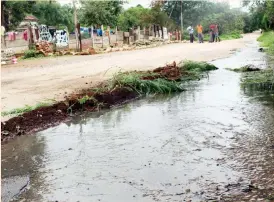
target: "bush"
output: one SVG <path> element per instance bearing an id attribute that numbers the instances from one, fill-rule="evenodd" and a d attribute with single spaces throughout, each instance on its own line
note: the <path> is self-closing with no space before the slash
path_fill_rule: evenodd
<path id="1" fill-rule="evenodd" d="M 24 57 L 24 59 L 31 58 L 43 57 L 43 55 L 38 53 L 33 49 L 29 49 L 31 50 L 26 50 L 24 53 L 23 59 Z"/>

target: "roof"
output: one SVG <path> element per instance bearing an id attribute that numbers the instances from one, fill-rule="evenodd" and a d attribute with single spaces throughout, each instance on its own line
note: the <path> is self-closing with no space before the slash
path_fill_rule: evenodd
<path id="1" fill-rule="evenodd" d="M 34 21 L 38 21 L 38 20 L 35 16 L 31 15 L 27 15 L 24 19 L 25 20 Z"/>

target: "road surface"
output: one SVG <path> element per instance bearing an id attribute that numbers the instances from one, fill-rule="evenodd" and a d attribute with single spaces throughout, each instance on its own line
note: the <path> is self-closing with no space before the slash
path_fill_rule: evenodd
<path id="1" fill-rule="evenodd" d="M 192 44 L 188 43 L 172 44 L 154 48 L 131 51 L 117 52 L 87 56 L 67 56 L 52 58 L 48 58 L 20 61 L 15 65 L 6 66 L 2 68 L 2 95 L 1 99 L 2 103 L 1 107 L 2 111 L 7 111 L 27 105 L 32 105 L 52 99 L 59 100 L 63 99 L 65 94 L 68 94 L 78 90 L 91 87 L 108 78 L 114 73 L 120 70 L 126 71 L 135 70 L 147 70 L 152 69 L 173 61 L 178 62 L 182 60 L 209 61 L 229 56 L 231 52 L 244 47 L 246 41 L 258 37 L 258 33 L 244 35 L 242 39 L 223 41 L 220 43 L 208 43 L 200 44 L 196 43 Z"/>

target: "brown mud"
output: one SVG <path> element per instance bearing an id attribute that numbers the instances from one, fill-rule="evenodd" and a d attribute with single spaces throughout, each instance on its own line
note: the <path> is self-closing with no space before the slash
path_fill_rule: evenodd
<path id="1" fill-rule="evenodd" d="M 158 73 L 164 77 L 169 80 L 175 80 L 175 81 L 180 79 L 182 76 L 182 74 L 179 68 L 176 64 L 176 62 L 174 62 L 170 65 L 166 65 L 165 67 L 161 67 L 157 68 L 154 70 L 153 71 L 154 73 Z"/>
<path id="2" fill-rule="evenodd" d="M 29 112 L 26 112 L 19 116 L 10 119 L 4 122 L 1 122 L 1 142 L 5 143 L 17 136 L 25 135 L 40 131 L 57 125 L 65 121 L 69 120 L 71 116 L 84 111 L 90 112 L 97 111 L 101 109 L 107 109 L 113 107 L 111 106 L 119 105 L 137 98 L 140 96 L 137 92 L 125 87 L 116 87 L 110 90 L 102 92 L 96 92 L 96 89 L 103 87 L 106 83 L 102 83 L 95 88 L 89 89 L 77 94 L 72 94 L 65 97 L 65 100 L 54 104 L 54 105 L 42 107 L 36 109 Z M 171 65 L 167 65 L 163 67 L 160 67 L 152 71 L 142 72 L 138 73 L 147 73 L 147 75 L 152 73 L 158 73 L 151 76 L 145 76 L 140 79 L 147 80 L 153 80 L 159 78 L 163 78 L 169 80 L 176 80 L 180 79 L 182 75 L 178 66 L 174 61 Z M 83 102 L 85 103 L 80 103 L 79 100 L 87 95 L 87 99 Z M 92 97 L 95 99 L 88 99 Z"/>

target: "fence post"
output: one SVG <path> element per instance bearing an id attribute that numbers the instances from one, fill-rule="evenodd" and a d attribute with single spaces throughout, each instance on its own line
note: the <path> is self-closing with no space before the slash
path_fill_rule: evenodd
<path id="1" fill-rule="evenodd" d="M 107 26 L 107 30 L 109 42 L 109 47 L 111 44 L 111 43 L 110 36 L 111 38 L 110 33 L 110 26 Z"/>
<path id="2" fill-rule="evenodd" d="M 33 35 L 31 25 L 30 23 L 28 26 L 28 35 L 29 37 L 28 44 L 30 50 L 33 46 Z"/>
<path id="3" fill-rule="evenodd" d="M 92 44 L 92 48 L 94 48 L 94 37 L 93 33 L 94 29 L 92 25 L 91 28 L 91 36 Z"/>
<path id="4" fill-rule="evenodd" d="M 144 26 L 143 31 L 143 42 L 145 40 L 146 32 L 146 28 Z"/>
<path id="5" fill-rule="evenodd" d="M 118 30 L 117 25 L 115 29 L 116 39 L 116 43 L 118 46 Z"/>
<path id="6" fill-rule="evenodd" d="M 140 26 L 138 26 L 137 29 L 137 40 L 140 40 Z"/>
<path id="7" fill-rule="evenodd" d="M 102 37 L 102 49 L 104 45 L 104 36 L 103 38 L 104 34 L 104 29 L 103 25 L 101 25 Z"/>
<path id="8" fill-rule="evenodd" d="M 77 23 L 77 28 L 79 40 L 80 50 L 81 53 L 82 51 L 82 47 L 81 36 L 80 27 L 80 23 Z"/>

